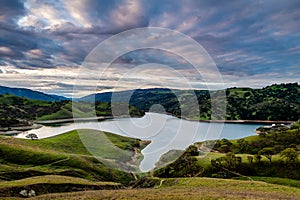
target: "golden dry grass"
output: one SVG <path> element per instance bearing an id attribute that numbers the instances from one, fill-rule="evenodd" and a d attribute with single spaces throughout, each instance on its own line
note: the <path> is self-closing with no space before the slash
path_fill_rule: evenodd
<path id="1" fill-rule="evenodd" d="M 65 193 L 44 195 L 32 198 L 36 200 L 41 199 L 69 199 L 80 200 L 87 199 L 91 200 L 114 199 L 173 199 L 171 200 L 178 199 L 269 199 L 288 199 L 295 200 L 300 199 L 300 189 L 254 181 L 242 181 L 205 178 L 185 178 L 183 179 L 165 179 L 161 187 L 148 189 L 133 189 L 111 190 L 88 191 L 82 192 Z"/>

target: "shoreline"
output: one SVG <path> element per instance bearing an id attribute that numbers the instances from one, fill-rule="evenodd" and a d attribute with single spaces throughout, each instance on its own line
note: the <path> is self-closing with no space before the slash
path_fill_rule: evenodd
<path id="1" fill-rule="evenodd" d="M 85 122 L 97 120 L 105 120 L 116 119 L 127 118 L 138 117 L 142 117 L 145 115 L 141 116 L 132 116 L 122 115 L 120 116 L 100 116 L 96 117 L 80 118 L 70 118 L 64 119 L 50 120 L 46 120 L 34 121 L 35 124 L 57 124 L 61 123 L 76 122 Z"/>
<path id="2" fill-rule="evenodd" d="M 40 124 L 52 124 L 61 123 L 76 122 L 74 121 L 78 122 L 83 121 L 81 122 L 87 121 L 100 120 L 113 119 L 113 117 L 111 116 L 104 116 L 100 117 L 96 117 L 82 118 L 70 118 L 64 119 L 48 120 L 44 120 L 36 121 L 33 123 Z"/>
<path id="3" fill-rule="evenodd" d="M 255 124 L 259 123 L 266 124 L 291 124 L 295 122 L 296 121 L 289 121 L 281 120 L 277 121 L 273 120 L 200 120 L 186 119 L 190 121 L 195 121 L 211 123 L 234 123 L 251 124 Z"/>
<path id="4" fill-rule="evenodd" d="M 79 118 L 68 118 L 66 119 L 48 120 L 33 121 L 34 124 L 30 126 L 24 126 L 8 127 L 4 127 L 0 129 L 0 133 L 4 133 L 10 131 L 25 131 L 38 128 L 42 125 L 60 124 L 63 123 L 85 122 L 97 120 L 103 120 L 118 119 L 123 118 L 138 117 L 136 116 L 120 116 L 116 117 L 112 116 L 98 116 L 100 117 Z M 177 117 L 177 118 L 189 121 L 201 122 L 210 123 L 230 123 L 251 124 L 291 124 L 295 122 L 296 121 L 280 120 L 277 121 L 273 120 L 200 120 L 182 117 L 181 118 Z M 177 116 L 169 115 L 175 117 Z"/>
<path id="5" fill-rule="evenodd" d="M 232 123 L 251 124 L 255 124 L 259 123 L 266 124 L 291 124 L 295 122 L 296 121 L 282 120 L 235 120 L 201 120 L 182 117 L 181 118 L 170 114 L 166 114 L 173 117 L 177 117 L 177 118 L 189 121 L 194 121 L 210 123 Z M 98 116 L 100 117 L 80 118 L 74 118 L 62 119 L 52 120 L 36 121 L 33 123 L 40 124 L 53 124 L 58 123 L 77 122 L 81 122 L 97 120 L 116 119 L 124 118 L 137 117 L 142 117 L 140 116 L 116 116 L 118 117 L 112 116 Z"/>

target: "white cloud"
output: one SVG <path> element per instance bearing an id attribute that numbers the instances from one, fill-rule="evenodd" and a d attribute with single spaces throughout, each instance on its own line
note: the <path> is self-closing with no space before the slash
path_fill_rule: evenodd
<path id="1" fill-rule="evenodd" d="M 0 46 L 0 54 L 8 55 L 13 53 L 13 51 L 8 47 L 4 46 Z"/>
<path id="2" fill-rule="evenodd" d="M 30 50 L 27 52 L 26 53 L 29 57 L 34 58 L 40 58 L 44 56 L 44 52 L 43 54 L 42 50 L 38 49 L 34 49 Z"/>
<path id="3" fill-rule="evenodd" d="M 91 28 L 93 25 L 94 24 L 90 21 L 88 16 L 89 12 L 86 10 L 87 2 L 83 1 L 81 1 L 67 0 L 63 2 L 66 9 L 69 13 L 72 18 L 74 19 L 74 23 L 77 25 L 87 28 Z"/>

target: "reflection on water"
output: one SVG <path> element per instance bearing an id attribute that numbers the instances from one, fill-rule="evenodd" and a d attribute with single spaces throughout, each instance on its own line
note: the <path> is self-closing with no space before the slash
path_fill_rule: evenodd
<path id="1" fill-rule="evenodd" d="M 158 161 L 161 155 L 173 149 L 184 149 L 194 142 L 223 138 L 230 139 L 236 139 L 252 135 L 254 135 L 254 129 L 262 125 L 262 124 L 217 123 L 212 123 L 189 121 L 176 118 L 168 115 L 152 113 L 147 113 L 143 118 L 127 118 L 103 121 L 99 122 L 96 121 L 86 122 L 61 124 L 61 126 L 44 126 L 38 129 L 31 130 L 17 136 L 24 139 L 26 135 L 30 133 L 34 133 L 41 139 L 61 134 L 76 129 L 86 129 L 99 130 L 113 133 L 124 136 L 138 138 L 144 140 L 151 140 L 151 143 L 144 149 L 142 151 L 144 158 L 139 167 L 143 171 L 148 171 L 154 168 L 154 164 Z"/>

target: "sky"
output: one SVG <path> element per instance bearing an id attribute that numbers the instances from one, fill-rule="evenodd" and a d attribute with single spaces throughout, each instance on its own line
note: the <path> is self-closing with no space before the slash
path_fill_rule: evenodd
<path id="1" fill-rule="evenodd" d="M 277 0 L 238 1 L 212 0 L 113 0 L 27 0 L 23 1 L 11 0 L 0 0 L 0 85 L 6 86 L 27 88 L 53 94 L 68 96 L 83 96 L 95 91 L 100 92 L 137 88 L 168 87 L 185 89 L 189 86 L 194 89 L 206 89 L 213 85 L 222 85 L 226 87 L 251 87 L 258 88 L 277 83 L 299 82 L 300 72 L 300 1 L 296 0 L 281 1 Z M 171 44 L 170 51 L 159 49 L 138 49 L 129 51 L 112 60 L 108 60 L 112 54 L 119 51 L 121 47 L 114 44 L 112 48 L 107 46 L 108 50 L 97 47 L 106 41 L 124 32 L 140 28 L 153 28 L 151 27 L 163 28 L 182 34 L 197 42 L 201 46 L 203 55 L 207 53 L 207 58 L 200 60 L 201 54 L 196 62 L 203 64 L 207 70 L 202 71 L 208 75 L 198 73 L 184 55 L 195 53 L 195 49 L 190 48 L 180 40 L 164 35 L 158 35 L 156 39 L 152 37 L 145 37 L 141 44 L 148 44 L 150 40 L 157 44 Z M 124 36 L 117 44 L 128 49 L 144 37 L 134 32 L 130 37 Z M 204 78 L 212 74 L 209 68 L 215 65 L 221 78 L 214 81 Z M 93 69 L 84 69 L 85 63 L 94 63 Z M 182 84 L 184 79 L 188 84 Z M 77 89 L 74 94 L 75 84 Z"/>

